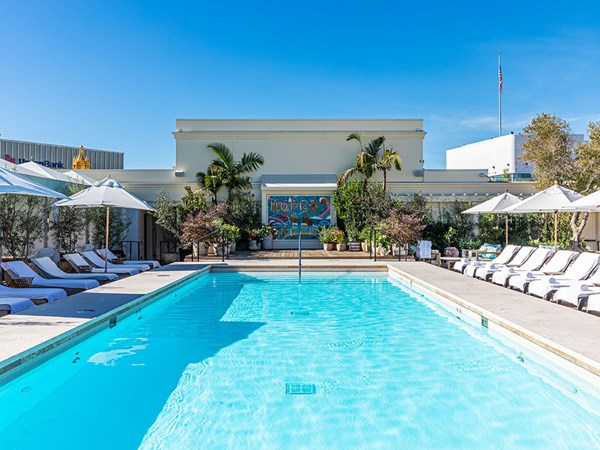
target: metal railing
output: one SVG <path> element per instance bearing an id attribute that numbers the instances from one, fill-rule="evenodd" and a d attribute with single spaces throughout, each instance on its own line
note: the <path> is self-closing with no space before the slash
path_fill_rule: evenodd
<path id="1" fill-rule="evenodd" d="M 221 262 L 224 262 L 226 258 L 229 259 L 229 253 L 226 249 L 233 241 L 232 236 L 228 236 L 228 232 L 225 230 L 217 230 L 210 233 L 199 238 L 193 243 L 193 247 L 197 246 L 198 249 L 197 254 L 197 262 L 200 262 L 199 244 L 203 242 L 206 238 L 217 235 L 219 236 L 221 248 L 222 256 Z M 194 251 L 192 247 L 192 263 L 194 260 Z"/>
<path id="2" fill-rule="evenodd" d="M 134 242 L 136 245 L 137 243 L 137 258 L 140 259 L 141 257 L 141 241 L 133 240 L 124 240 L 126 241 L 121 241 L 121 250 L 125 255 L 129 255 L 129 259 L 133 259 L 133 255 L 132 250 Z M 127 254 L 124 250 L 124 244 L 129 244 L 129 253 Z"/>
<path id="3" fill-rule="evenodd" d="M 298 224 L 298 281 L 300 284 L 302 277 L 302 242 L 301 223 L 299 219 Z"/>

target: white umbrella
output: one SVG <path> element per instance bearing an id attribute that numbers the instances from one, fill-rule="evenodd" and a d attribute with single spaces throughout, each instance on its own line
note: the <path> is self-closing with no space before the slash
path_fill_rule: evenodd
<path id="1" fill-rule="evenodd" d="M 539 192 L 515 205 L 506 208 L 505 212 L 510 214 L 525 213 L 542 213 L 553 212 L 555 221 L 554 234 L 554 250 L 556 253 L 557 247 L 558 223 L 558 212 L 570 205 L 575 201 L 583 197 L 582 195 L 576 192 L 558 185 L 554 185 L 544 190 Z"/>
<path id="2" fill-rule="evenodd" d="M 11 170 L 0 167 L 0 194 L 8 194 L 29 195 L 45 197 L 50 197 L 66 199 L 68 197 L 63 194 L 41 185 L 18 175 Z M 0 242 L 0 262 L 2 258 L 2 246 Z M 1 268 L 0 270 L 0 278 L 1 276 Z"/>
<path id="3" fill-rule="evenodd" d="M 564 207 L 565 212 L 569 211 L 588 212 L 596 212 L 600 211 L 600 191 L 598 191 L 581 198 Z"/>
<path id="4" fill-rule="evenodd" d="M 76 183 L 91 186 L 97 182 L 97 180 L 91 178 L 83 175 L 73 170 L 72 170 L 65 172 L 63 175 L 67 176 L 70 180 Z"/>
<path id="5" fill-rule="evenodd" d="M 505 209 L 521 201 L 518 197 L 505 191 L 505 192 L 462 212 L 462 214 L 498 214 L 505 213 L 505 246 L 508 246 L 508 213 L 506 213 Z"/>
<path id="6" fill-rule="evenodd" d="M 68 183 L 71 181 L 67 176 L 57 171 L 37 163 L 33 161 L 29 161 L 18 165 L 19 168 L 23 168 L 30 172 L 34 173 L 37 177 Z"/>
<path id="7" fill-rule="evenodd" d="M 0 167 L 0 194 L 13 194 L 30 195 L 46 197 L 62 198 L 64 199 L 69 198 L 63 194 L 41 185 L 19 175 L 10 170 Z"/>
<path id="8" fill-rule="evenodd" d="M 124 189 L 122 185 L 109 176 L 102 180 L 97 182 L 90 187 L 75 194 L 70 198 L 56 202 L 53 206 L 63 207 L 66 206 L 77 208 L 87 208 L 106 207 L 106 248 L 109 249 L 109 227 L 110 207 L 153 211 L 153 208 Z M 107 272 L 107 258 L 105 258 L 105 272 Z"/>

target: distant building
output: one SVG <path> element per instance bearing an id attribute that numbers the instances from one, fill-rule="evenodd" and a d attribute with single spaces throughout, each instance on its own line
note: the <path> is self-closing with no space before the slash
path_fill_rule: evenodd
<path id="1" fill-rule="evenodd" d="M 524 134 L 511 134 L 465 145 L 455 148 L 446 150 L 446 169 L 477 169 L 486 171 L 486 175 L 494 181 L 528 181 L 532 179 L 533 166 L 521 160 L 522 151 L 521 147 L 525 140 Z M 577 134 L 573 136 L 575 143 L 584 142 L 584 135 Z"/>
<path id="2" fill-rule="evenodd" d="M 41 165 L 54 169 L 59 170 L 63 169 L 67 170 L 72 169 L 75 162 L 78 162 L 78 168 L 83 168 L 104 170 L 117 169 L 123 169 L 124 161 L 124 153 L 86 148 L 82 155 L 79 148 L 66 146 L 4 139 L 0 139 L 0 158 L 16 164 L 20 164 L 31 161 L 35 161 Z M 87 164 L 84 162 L 87 157 Z"/>

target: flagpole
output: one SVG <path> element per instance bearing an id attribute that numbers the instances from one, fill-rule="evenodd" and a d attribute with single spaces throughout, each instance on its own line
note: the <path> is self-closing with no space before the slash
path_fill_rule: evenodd
<path id="1" fill-rule="evenodd" d="M 499 125 L 499 136 L 502 136 L 502 104 L 501 100 L 502 90 L 502 83 L 501 60 L 501 55 L 499 50 L 498 52 L 498 103 Z"/>

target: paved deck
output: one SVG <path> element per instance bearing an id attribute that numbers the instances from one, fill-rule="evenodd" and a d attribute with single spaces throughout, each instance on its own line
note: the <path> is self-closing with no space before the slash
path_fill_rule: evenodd
<path id="1" fill-rule="evenodd" d="M 521 329 L 528 330 L 568 350 L 591 360 L 594 372 L 600 374 L 595 368 L 600 368 L 600 348 L 597 344 L 600 337 L 600 318 L 500 287 L 425 263 L 384 261 L 375 263 L 367 259 L 307 259 L 302 262 L 305 270 L 386 270 L 389 265 L 399 270 L 408 278 L 434 291 L 470 305 L 471 309 L 484 311 L 490 318 L 494 316 Z M 110 283 L 95 289 L 47 304 L 25 312 L 0 318 L 0 370 L 3 362 L 19 354 L 55 339 L 63 333 L 117 308 L 193 273 L 211 263 L 216 270 L 297 270 L 297 259 L 249 259 L 241 257 L 221 263 L 212 258 L 207 258 L 197 263 L 175 263 L 160 269 Z"/>

